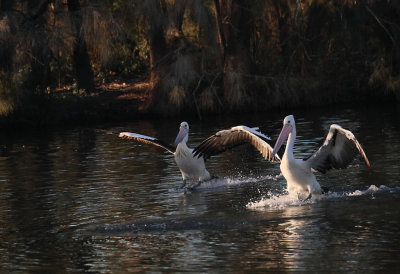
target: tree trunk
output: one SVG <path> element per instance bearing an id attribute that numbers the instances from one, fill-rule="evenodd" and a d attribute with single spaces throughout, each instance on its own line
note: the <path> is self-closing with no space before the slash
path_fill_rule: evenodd
<path id="1" fill-rule="evenodd" d="M 73 26 L 73 30 L 75 34 L 75 40 L 73 52 L 73 58 L 75 70 L 77 85 L 78 89 L 82 89 L 86 91 L 94 91 L 94 77 L 87 48 L 86 42 L 84 38 L 81 34 L 82 21 L 82 17 L 80 13 L 80 5 L 79 0 L 68 0 L 68 10 L 72 19 Z"/>
<path id="2" fill-rule="evenodd" d="M 162 25 L 158 26 L 152 26 L 150 31 L 149 38 L 150 60 L 150 70 L 151 68 L 150 79 L 151 83 L 154 84 L 158 81 L 160 77 L 161 67 L 162 58 L 165 57 L 167 52 L 164 31 L 164 29 Z"/>
<path id="3" fill-rule="evenodd" d="M 2 16 L 2 22 L 0 22 L 1 29 L 0 32 L 2 39 L 0 39 L 0 71 L 12 72 L 12 65 L 15 52 L 15 44 L 13 40 L 13 29 L 15 29 L 15 26 L 10 26 L 10 20 L 5 19 L 10 15 L 6 12 L 9 11 L 13 8 L 13 1 L 9 0 L 1 0 L 0 4 L 0 11 L 5 12 Z"/>
<path id="4" fill-rule="evenodd" d="M 150 51 L 150 66 L 151 70 L 150 75 L 150 99 L 144 107 L 147 108 L 152 108 L 162 113 L 170 113 L 177 109 L 169 103 L 171 90 L 174 90 L 180 81 L 178 80 L 180 77 L 174 69 L 174 65 L 178 58 L 182 57 L 181 51 L 186 45 L 186 40 L 182 33 L 183 16 L 185 11 L 185 0 L 175 1 L 174 5 L 167 7 L 166 1 L 153 0 L 152 6 L 154 9 L 150 11 L 147 17 L 149 25 L 149 31 L 148 36 Z M 169 19 L 165 21 L 159 20 L 153 20 L 156 15 L 160 16 Z M 185 94 L 181 92 L 182 98 Z"/>
<path id="5" fill-rule="evenodd" d="M 168 17 L 168 22 L 160 22 L 157 20 L 151 21 L 154 19 L 149 16 L 149 26 L 149 34 L 150 56 L 151 77 L 152 81 L 157 79 L 160 73 L 164 72 L 168 72 L 169 68 L 168 63 L 174 56 L 175 51 L 185 42 L 182 33 L 183 16 L 185 9 L 185 1 L 183 0 L 176 1 L 172 11 L 167 9 L 166 4 L 162 1 L 154 0 L 154 6 L 158 11 L 155 13 L 164 17 Z"/>
<path id="6" fill-rule="evenodd" d="M 224 77 L 223 84 L 224 96 L 228 103 L 229 107 L 234 108 L 242 108 L 248 101 L 245 76 L 251 73 L 252 63 L 250 56 L 250 32 L 251 28 L 249 12 L 250 8 L 250 4 L 236 0 L 215 0 L 219 25 L 219 29 L 224 51 Z"/>
<path id="7" fill-rule="evenodd" d="M 31 69 L 32 71 L 28 83 L 31 87 L 33 89 L 40 92 L 44 92 L 45 88 L 50 85 L 50 70 L 51 50 L 48 44 L 49 38 L 46 31 L 44 31 L 46 29 L 46 24 L 44 19 L 44 15 L 48 10 L 51 0 L 44 0 L 46 1 L 41 1 L 39 5 L 32 2 L 28 3 L 32 6 L 28 5 L 29 9 L 36 11 L 30 15 L 28 25 L 36 25 L 38 29 L 42 30 L 39 35 L 34 35 L 33 38 L 31 52 L 32 56 L 31 61 Z"/>

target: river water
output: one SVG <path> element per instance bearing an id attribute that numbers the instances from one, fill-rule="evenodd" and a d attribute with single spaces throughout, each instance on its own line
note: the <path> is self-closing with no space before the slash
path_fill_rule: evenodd
<path id="1" fill-rule="evenodd" d="M 209 171 L 219 178 L 204 184 L 196 191 L 177 190 L 182 180 L 172 155 L 157 147 L 135 143 L 104 132 L 130 131 L 157 137 L 172 143 L 178 131 L 180 119 L 142 120 L 128 123 L 66 129 L 0 133 L 0 272 L 128 272 L 252 272 L 256 271 L 379 272 L 397 272 L 400 259 L 400 113 L 399 107 L 385 106 L 354 109 L 336 109 L 302 110 L 285 113 L 219 116 L 205 118 L 201 121 L 194 119 L 188 121 L 191 127 L 189 145 L 193 147 L 218 130 L 241 124 L 260 127 L 264 133 L 276 139 L 279 134 L 284 116 L 294 113 L 297 124 L 297 138 L 295 153 L 298 158 L 307 157 L 322 144 L 331 123 L 337 123 L 352 131 L 364 148 L 372 166 L 368 169 L 358 157 L 347 170 L 333 170 L 324 175 L 317 175 L 320 184 L 330 189 L 318 200 L 303 202 L 289 199 L 285 192 L 286 184 L 279 170 L 279 164 L 264 161 L 257 151 L 246 145 L 209 159 L 206 164 Z"/>

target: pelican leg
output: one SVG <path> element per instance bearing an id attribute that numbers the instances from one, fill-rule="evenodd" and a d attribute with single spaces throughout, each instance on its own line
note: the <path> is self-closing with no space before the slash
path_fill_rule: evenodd
<path id="1" fill-rule="evenodd" d="M 310 192 L 308 196 L 302 201 L 304 202 L 310 200 L 312 197 L 312 193 Z"/>
<path id="2" fill-rule="evenodd" d="M 187 181 L 188 180 L 184 179 L 182 184 L 179 188 L 179 189 L 183 189 L 186 185 Z"/>
<path id="3" fill-rule="evenodd" d="M 196 189 L 201 185 L 202 181 L 199 181 L 198 183 L 188 189 L 192 190 L 195 190 Z"/>

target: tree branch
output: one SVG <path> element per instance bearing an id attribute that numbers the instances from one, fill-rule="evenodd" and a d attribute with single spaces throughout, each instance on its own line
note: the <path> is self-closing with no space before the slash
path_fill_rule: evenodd
<path id="1" fill-rule="evenodd" d="M 378 24 L 382 27 L 389 37 L 394 44 L 395 44 L 395 41 L 393 37 L 390 33 L 389 31 L 383 24 L 380 20 L 373 12 L 368 6 L 365 6 L 368 12 L 374 17 Z"/>

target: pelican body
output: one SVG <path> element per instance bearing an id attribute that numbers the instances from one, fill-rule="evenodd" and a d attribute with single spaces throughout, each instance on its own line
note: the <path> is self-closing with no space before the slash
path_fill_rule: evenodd
<path id="1" fill-rule="evenodd" d="M 245 126 L 237 126 L 220 131 L 206 139 L 194 149 L 189 148 L 187 144 L 189 133 L 189 124 L 183 121 L 180 125 L 179 132 L 175 140 L 176 148 L 156 138 L 135 133 L 125 132 L 120 132 L 119 137 L 130 139 L 144 143 L 158 146 L 173 154 L 177 165 L 182 175 L 183 183 L 181 188 L 185 187 L 188 180 L 194 180 L 199 182 L 189 189 L 197 188 L 203 182 L 213 178 L 207 170 L 205 166 L 205 160 L 213 156 L 221 153 L 227 150 L 246 143 L 250 143 L 258 149 L 264 158 L 272 161 L 279 160 L 283 154 L 282 150 L 278 150 L 278 156 L 270 157 L 273 149 L 270 143 L 270 138 L 258 131 L 258 128 L 252 128 Z"/>
<path id="2" fill-rule="evenodd" d="M 370 164 L 366 156 L 364 151 L 352 132 L 349 131 L 336 124 L 332 124 L 328 134 L 324 143 L 312 156 L 307 159 L 296 159 L 293 153 L 293 149 L 296 136 L 296 127 L 293 115 L 290 115 L 284 118 L 283 127 L 274 147 L 272 154 L 273 155 L 279 150 L 285 140 L 288 140 L 280 166 L 281 172 L 287 182 L 287 187 L 289 194 L 297 194 L 299 198 L 303 195 L 307 195 L 306 200 L 310 199 L 313 194 L 321 194 L 322 190 L 313 172 L 316 171 L 323 173 L 333 168 L 346 168 L 358 153 L 360 154 L 369 168 Z"/>
<path id="3" fill-rule="evenodd" d="M 182 175 L 183 183 L 180 188 L 184 188 L 186 186 L 187 180 L 193 180 L 199 182 L 194 186 L 190 188 L 193 189 L 197 187 L 204 181 L 210 180 L 212 178 L 208 171 L 206 170 L 204 158 L 202 157 L 194 157 L 193 153 L 193 149 L 189 148 L 187 144 L 189 132 L 189 124 L 186 122 L 182 122 L 180 125 L 179 132 L 175 140 L 176 150 L 175 147 L 164 142 L 156 138 L 143 135 L 135 133 L 125 132 L 120 132 L 119 137 L 123 138 L 130 139 L 144 143 L 153 145 L 158 146 L 169 152 L 173 154 L 176 163 Z"/>
<path id="4" fill-rule="evenodd" d="M 189 148 L 187 144 L 189 132 L 189 126 L 187 122 L 182 122 L 180 126 L 179 132 L 174 143 L 177 145 L 174 155 L 175 160 L 181 172 L 183 180 L 182 188 L 185 186 L 188 179 L 194 180 L 198 180 L 198 183 L 195 187 L 201 184 L 201 182 L 209 180 L 212 178 L 208 171 L 206 170 L 205 166 L 205 162 L 203 157 L 198 158 L 193 155 L 193 149 Z"/>

